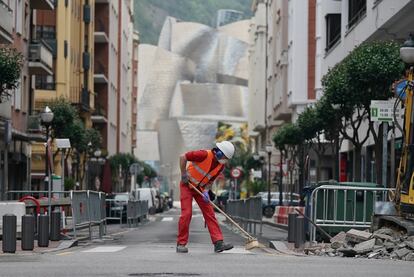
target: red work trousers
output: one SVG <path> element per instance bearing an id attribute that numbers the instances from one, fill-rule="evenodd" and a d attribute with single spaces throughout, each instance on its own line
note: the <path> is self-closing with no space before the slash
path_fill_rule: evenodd
<path id="1" fill-rule="evenodd" d="M 214 209 L 210 203 L 206 203 L 200 195 L 192 189 L 186 184 L 180 183 L 180 191 L 181 211 L 181 215 L 179 220 L 177 242 L 178 244 L 185 245 L 188 243 L 189 231 L 189 226 L 191 221 L 192 215 L 192 199 L 194 198 L 199 206 L 203 214 L 205 220 L 207 224 L 209 232 L 211 237 L 212 243 L 214 243 L 220 240 L 223 240 L 223 236 L 217 220 L 215 216 Z"/>

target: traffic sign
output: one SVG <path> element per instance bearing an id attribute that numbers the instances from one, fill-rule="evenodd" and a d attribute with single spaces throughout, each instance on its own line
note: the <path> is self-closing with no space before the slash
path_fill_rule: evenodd
<path id="1" fill-rule="evenodd" d="M 371 107 L 370 109 L 371 121 L 388 122 L 394 122 L 394 106 L 395 100 L 371 100 Z M 395 109 L 396 117 L 397 119 L 402 117 L 403 113 L 402 109 L 400 107 L 396 107 Z"/>
<path id="2" fill-rule="evenodd" d="M 231 176 L 236 179 L 240 178 L 242 173 L 240 169 L 236 168 L 233 168 L 231 171 Z"/>

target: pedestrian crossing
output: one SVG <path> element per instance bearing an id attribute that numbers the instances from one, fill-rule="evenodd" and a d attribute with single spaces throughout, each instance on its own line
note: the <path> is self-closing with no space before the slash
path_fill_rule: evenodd
<path id="1" fill-rule="evenodd" d="M 94 248 L 82 251 L 82 252 L 87 253 L 111 253 L 120 251 L 126 248 L 126 246 L 99 246 Z"/>

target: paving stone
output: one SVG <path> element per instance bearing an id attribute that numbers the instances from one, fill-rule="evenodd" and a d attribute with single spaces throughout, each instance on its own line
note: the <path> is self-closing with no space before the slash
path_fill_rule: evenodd
<path id="1" fill-rule="evenodd" d="M 337 242 L 341 242 L 344 243 L 346 238 L 346 233 L 342 231 L 339 233 L 331 239 L 330 240 L 331 243 Z"/>
<path id="2" fill-rule="evenodd" d="M 332 243 L 331 244 L 331 248 L 334 249 L 338 249 L 344 246 L 344 242 L 340 241 L 336 241 Z"/>
<path id="3" fill-rule="evenodd" d="M 375 231 L 374 234 L 378 234 L 383 235 L 393 236 L 396 232 L 393 230 L 389 228 L 382 228 L 380 229 Z"/>
<path id="4" fill-rule="evenodd" d="M 374 233 L 372 237 L 375 238 L 381 239 L 385 241 L 390 241 L 394 238 L 392 236 L 385 234 L 376 234 Z"/>
<path id="5" fill-rule="evenodd" d="M 354 251 L 355 251 L 359 254 L 364 254 L 372 251 L 374 248 L 376 241 L 376 239 L 370 239 L 370 240 L 360 243 L 356 245 L 355 244 Z"/>
<path id="6" fill-rule="evenodd" d="M 372 253 L 368 255 L 369 260 L 370 259 L 375 258 L 381 255 L 381 253 L 379 252 L 374 252 L 376 253 Z"/>
<path id="7" fill-rule="evenodd" d="M 339 247 L 338 252 L 343 253 L 341 254 L 345 257 L 354 257 L 357 253 L 354 249 L 350 248 L 340 248 Z"/>
<path id="8" fill-rule="evenodd" d="M 414 242 L 408 241 L 405 242 L 408 247 L 414 250 Z"/>
<path id="9" fill-rule="evenodd" d="M 409 254 L 410 253 L 412 252 L 410 250 L 406 248 L 404 248 L 394 251 L 393 255 L 394 254 L 395 254 L 400 258 L 401 258 Z"/>
<path id="10" fill-rule="evenodd" d="M 357 229 L 350 229 L 346 234 L 346 240 L 349 242 L 358 243 L 369 240 L 371 238 L 372 234 L 368 232 L 356 230 Z"/>
<path id="11" fill-rule="evenodd" d="M 409 261 L 414 261 L 414 253 L 411 253 L 407 254 L 404 258 L 404 260 Z"/>

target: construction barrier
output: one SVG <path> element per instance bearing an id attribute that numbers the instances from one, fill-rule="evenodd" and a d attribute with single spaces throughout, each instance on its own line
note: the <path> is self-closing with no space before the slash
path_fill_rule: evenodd
<path id="1" fill-rule="evenodd" d="M 300 210 L 303 213 L 305 208 L 301 206 L 277 206 L 275 210 L 274 219 L 274 220 L 276 224 L 285 225 L 287 226 L 288 224 L 288 215 L 291 213 L 297 213 L 296 209 Z"/>
<path id="2" fill-rule="evenodd" d="M 262 197 L 251 197 L 251 198 L 239 200 L 231 200 L 227 202 L 226 209 L 227 214 L 235 220 L 239 222 L 243 227 L 251 233 L 252 232 L 256 235 L 256 225 L 260 223 L 260 234 L 262 230 Z"/>
<path id="3" fill-rule="evenodd" d="M 346 231 L 352 228 L 369 228 L 371 225 L 372 217 L 375 212 L 377 205 L 388 201 L 390 195 L 395 189 L 391 188 L 371 187 L 357 187 L 345 186 L 325 185 L 316 188 L 312 193 L 310 198 L 311 218 L 316 225 L 322 228 L 329 233 L 333 234 L 342 231 Z M 317 233 L 316 227 L 310 225 L 310 241 L 316 241 Z"/>
<path id="4" fill-rule="evenodd" d="M 148 201 L 146 200 L 129 200 L 127 204 L 127 221 L 129 226 L 133 225 L 133 224 L 137 225 L 139 223 L 137 222 L 142 222 L 145 217 L 146 219 L 146 217 L 148 213 Z"/>
<path id="5" fill-rule="evenodd" d="M 92 238 L 92 226 L 99 226 L 99 237 L 102 237 L 102 232 L 104 225 L 106 222 L 106 215 L 103 211 L 102 204 L 104 202 L 105 196 L 103 192 L 96 192 L 87 190 L 89 191 L 71 191 L 70 194 L 71 205 L 72 215 L 72 219 L 73 233 L 75 238 L 77 237 L 77 233 L 79 229 L 89 228 L 89 238 Z"/>

